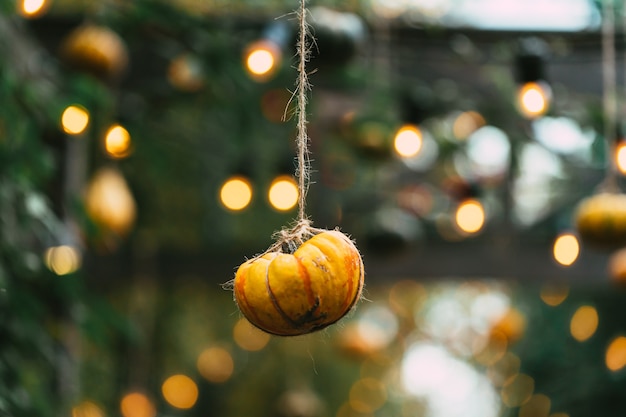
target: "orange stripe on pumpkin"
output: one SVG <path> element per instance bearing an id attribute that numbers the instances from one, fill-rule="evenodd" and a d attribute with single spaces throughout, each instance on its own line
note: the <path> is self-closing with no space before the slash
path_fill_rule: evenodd
<path id="1" fill-rule="evenodd" d="M 280 306 L 276 297 L 271 288 L 269 280 L 269 266 L 273 260 L 268 262 L 265 275 L 265 283 L 269 298 L 272 304 L 275 309 L 284 320 L 293 327 L 297 327 L 297 323 L 293 322 L 295 321 L 289 317 Z"/>
<path id="2" fill-rule="evenodd" d="M 316 301 L 315 295 L 312 289 L 311 279 L 308 271 L 302 262 L 302 258 L 295 257 L 297 262 L 299 275 L 303 282 L 304 287 L 307 295 L 307 299 L 312 309 L 315 305 Z"/>
<path id="3" fill-rule="evenodd" d="M 235 284 L 236 294 L 239 294 L 238 301 L 237 302 L 246 306 L 241 310 L 245 310 L 249 314 L 253 316 L 253 322 L 259 324 L 260 320 L 254 309 L 249 305 L 245 292 L 245 284 L 249 267 L 242 270 L 239 276 L 239 280 L 235 280 Z"/>

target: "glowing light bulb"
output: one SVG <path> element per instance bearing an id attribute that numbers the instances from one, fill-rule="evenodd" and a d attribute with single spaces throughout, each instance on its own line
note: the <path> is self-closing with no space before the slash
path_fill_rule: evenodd
<path id="1" fill-rule="evenodd" d="M 249 181 L 243 177 L 237 176 L 230 178 L 224 182 L 220 190 L 220 201 L 226 209 L 233 211 L 238 211 L 242 210 L 248 206 L 252 199 L 252 187 Z"/>
<path id="2" fill-rule="evenodd" d="M 30 18 L 36 17 L 42 14 L 47 8 L 47 0 L 24 0 L 20 2 L 19 11 L 21 15 L 25 17 Z"/>
<path id="3" fill-rule="evenodd" d="M 569 266 L 573 264 L 579 256 L 580 250 L 580 246 L 577 237 L 570 233 L 565 233 L 556 238 L 553 245 L 553 257 L 558 263 L 564 266 Z"/>
<path id="4" fill-rule="evenodd" d="M 457 226 L 464 232 L 472 234 L 478 232 L 483 227 L 485 220 L 485 212 L 482 205 L 478 200 L 470 199 L 461 203 L 457 208 L 455 218 Z"/>
<path id="5" fill-rule="evenodd" d="M 297 185 L 294 179 L 289 176 L 280 176 L 275 178 L 271 184 L 268 193 L 268 198 L 271 205 L 274 209 L 281 211 L 287 211 L 296 206 L 299 197 L 299 193 Z"/>
<path id="6" fill-rule="evenodd" d="M 528 82 L 521 87 L 518 94 L 519 107 L 521 114 L 528 118 L 535 118 L 546 113 L 549 107 L 551 93 L 548 85 L 544 83 L 534 82 Z"/>
<path id="7" fill-rule="evenodd" d="M 626 142 L 621 142 L 616 146 L 615 153 L 615 160 L 616 166 L 622 175 L 626 175 Z"/>
<path id="8" fill-rule="evenodd" d="M 125 128 L 118 124 L 113 124 L 108 130 L 105 136 L 105 143 L 104 143 L 107 154 L 114 158 L 124 158 L 130 154 L 131 138 L 129 133 Z"/>
<path id="9" fill-rule="evenodd" d="M 394 148 L 396 152 L 400 157 L 409 158 L 417 155 L 421 150 L 423 141 L 422 134 L 418 127 L 411 125 L 405 125 L 399 129 L 394 138 Z"/>
<path id="10" fill-rule="evenodd" d="M 61 124 L 64 131 L 69 134 L 77 135 L 83 132 L 86 128 L 89 122 L 89 112 L 83 107 L 79 105 L 71 105 L 66 108 L 62 114 L 61 119 Z"/>
<path id="11" fill-rule="evenodd" d="M 265 81 L 273 75 L 277 68 L 281 59 L 282 54 L 279 47 L 272 42 L 262 40 L 253 43 L 248 47 L 245 56 L 245 63 L 247 71 L 252 78 L 258 81 Z"/>

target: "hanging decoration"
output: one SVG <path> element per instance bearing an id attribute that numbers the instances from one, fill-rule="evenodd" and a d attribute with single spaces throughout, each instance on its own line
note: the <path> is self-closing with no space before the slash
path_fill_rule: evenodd
<path id="1" fill-rule="evenodd" d="M 115 79 L 121 75 L 128 65 L 128 52 L 125 44 L 118 34 L 107 27 L 88 23 L 84 23 L 70 33 L 61 46 L 61 56 L 69 65 L 79 70 L 84 71 L 106 80 Z"/>
<path id="2" fill-rule="evenodd" d="M 310 172 L 308 154 L 307 116 L 306 112 L 307 92 L 310 88 L 306 71 L 306 64 L 310 56 L 309 28 L 307 22 L 306 0 L 301 0 L 298 16 L 299 30 L 297 49 L 299 59 L 297 85 L 294 96 L 296 100 L 298 164 L 296 175 L 298 182 L 298 217 L 291 229 L 283 229 L 276 234 L 276 243 L 263 253 L 245 262 L 239 267 L 233 280 L 229 283 L 233 288 L 235 300 L 240 310 L 251 323 L 268 333 L 284 336 L 302 335 L 322 329 L 338 321 L 352 309 L 360 298 L 364 282 L 364 265 L 358 249 L 348 237 L 338 230 L 329 230 L 314 228 L 305 211 Z"/>
<path id="3" fill-rule="evenodd" d="M 599 185 L 595 194 L 582 200 L 575 211 L 574 220 L 575 225 L 583 241 L 597 247 L 609 249 L 618 248 L 626 244 L 626 195 L 622 193 L 617 183 L 617 168 L 615 158 L 609 157 L 605 178 Z M 608 154 L 613 155 L 615 150 L 617 101 L 616 97 L 615 50 L 615 24 L 613 2 L 603 2 L 602 52 L 603 58 L 603 89 L 604 137 Z"/>

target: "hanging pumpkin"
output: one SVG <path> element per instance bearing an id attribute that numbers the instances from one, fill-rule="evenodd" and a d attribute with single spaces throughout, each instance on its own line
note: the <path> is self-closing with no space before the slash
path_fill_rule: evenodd
<path id="1" fill-rule="evenodd" d="M 621 193 L 601 192 L 585 199 L 578 205 L 574 218 L 576 227 L 583 241 L 595 246 L 608 248 L 624 246 L 626 243 L 626 195 Z"/>
<path id="2" fill-rule="evenodd" d="M 105 79 L 114 78 L 120 75 L 124 70 L 128 63 L 128 52 L 126 46 L 118 34 L 106 27 L 92 24 L 84 24 L 72 31 L 64 41 L 61 47 L 61 56 L 68 64 L 79 70 L 84 71 Z"/>
<path id="3" fill-rule="evenodd" d="M 300 335 L 316 331 L 336 322 L 351 310 L 360 297 L 364 280 L 364 267 L 359 251 L 350 239 L 341 232 L 335 230 L 320 232 L 304 242 L 292 253 L 285 253 L 278 251 L 271 251 L 246 262 L 239 267 L 234 278 L 234 297 L 241 311 L 252 324 L 269 333 L 283 336 Z"/>

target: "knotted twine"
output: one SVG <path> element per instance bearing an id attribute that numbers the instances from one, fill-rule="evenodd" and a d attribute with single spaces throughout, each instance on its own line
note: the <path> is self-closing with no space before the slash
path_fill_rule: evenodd
<path id="1" fill-rule="evenodd" d="M 287 106 L 295 99 L 297 103 L 295 114 L 297 121 L 297 134 L 296 138 L 297 156 L 297 166 L 295 174 L 298 185 L 298 215 L 290 229 L 282 229 L 274 234 L 275 243 L 259 256 L 272 252 L 281 252 L 292 253 L 307 240 L 314 235 L 322 232 L 325 230 L 312 227 L 312 223 L 306 214 L 306 196 L 308 191 L 310 180 L 309 137 L 307 131 L 307 113 L 308 93 L 311 89 L 305 64 L 310 61 L 312 37 L 307 19 L 307 13 L 306 0 L 301 0 L 299 9 L 297 13 L 299 33 L 296 48 L 296 54 L 299 59 L 297 67 L 298 76 L 296 80 L 296 88 Z"/>

